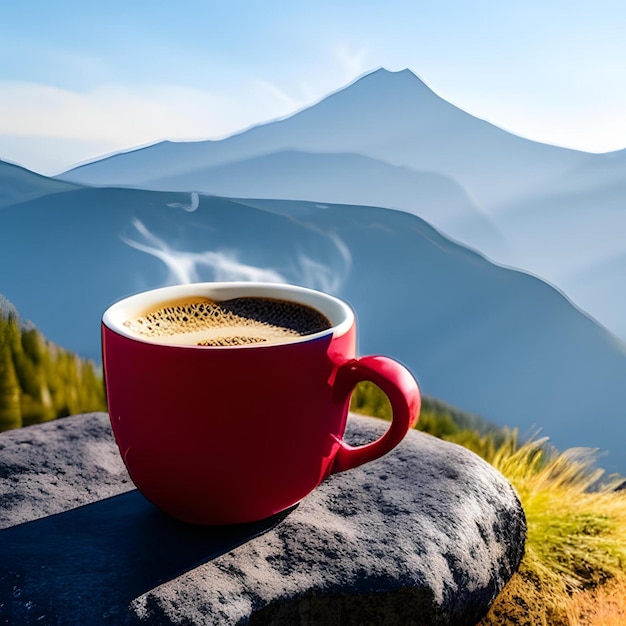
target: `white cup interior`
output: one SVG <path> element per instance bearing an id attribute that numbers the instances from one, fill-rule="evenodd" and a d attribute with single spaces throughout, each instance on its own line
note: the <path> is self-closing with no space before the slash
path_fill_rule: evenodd
<path id="1" fill-rule="evenodd" d="M 155 309 L 160 305 L 181 298 L 204 297 L 218 302 L 241 297 L 259 297 L 280 299 L 310 306 L 324 314 L 331 323 L 331 329 L 295 338 L 288 342 L 308 341 L 331 332 L 337 337 L 346 333 L 354 323 L 354 314 L 348 303 L 322 292 L 294 285 L 277 283 L 235 282 L 205 282 L 169 286 L 139 293 L 120 300 L 109 307 L 103 315 L 102 322 L 109 328 L 119 334 L 140 341 L 151 343 L 164 343 L 158 338 L 152 338 L 135 334 L 123 323 L 138 318 L 147 311 Z M 253 347 L 263 347 L 263 344 L 257 344 Z"/>

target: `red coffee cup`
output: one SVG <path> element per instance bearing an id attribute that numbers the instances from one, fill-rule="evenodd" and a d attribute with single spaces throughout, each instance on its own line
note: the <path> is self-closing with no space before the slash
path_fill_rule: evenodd
<path id="1" fill-rule="evenodd" d="M 269 517 L 296 504 L 332 473 L 344 471 L 383 456 L 398 444 L 418 418 L 421 398 L 416 380 L 404 366 L 385 356 L 356 357 L 356 317 L 347 302 L 321 292 L 285 284 L 235 282 L 180 285 L 144 292 L 119 301 L 107 309 L 102 318 L 102 350 L 109 414 L 115 439 L 132 480 L 148 500 L 172 516 L 189 523 L 213 525 L 249 522 Z M 269 298 L 308 305 L 326 316 L 332 326 L 326 330 L 279 343 L 232 346 L 168 345 L 155 338 L 137 337 L 124 322 L 161 303 L 197 296 L 219 301 L 243 297 Z M 343 441 L 351 394 L 357 382 L 367 380 L 377 384 L 390 399 L 394 417 L 382 438 L 354 448 Z"/>

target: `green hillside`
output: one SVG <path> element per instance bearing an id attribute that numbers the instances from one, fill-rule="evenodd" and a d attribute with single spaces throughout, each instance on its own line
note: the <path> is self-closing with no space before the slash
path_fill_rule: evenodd
<path id="1" fill-rule="evenodd" d="M 469 437 L 478 439 L 487 434 L 496 443 L 500 443 L 508 436 L 507 432 L 500 427 L 488 422 L 481 417 L 461 410 L 433 397 L 422 395 L 422 400 L 419 420 L 416 426 L 417 429 L 438 437 L 455 441 Z M 387 396 L 374 384 L 368 381 L 364 381 L 358 384 L 352 396 L 350 408 L 353 412 L 390 420 L 392 416 L 392 410 Z"/>
<path id="2" fill-rule="evenodd" d="M 42 333 L 32 326 L 21 323 L 15 312 L 7 307 L 0 307 L 0 431 L 16 428 L 78 413 L 106 410 L 105 393 L 101 374 L 92 361 L 86 361 L 46 340 Z"/>

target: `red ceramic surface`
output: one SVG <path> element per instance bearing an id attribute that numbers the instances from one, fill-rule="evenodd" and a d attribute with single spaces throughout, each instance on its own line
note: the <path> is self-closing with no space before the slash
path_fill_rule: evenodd
<path id="1" fill-rule="evenodd" d="M 102 326 L 102 350 L 109 411 L 113 431 L 123 459 L 137 488 L 155 505 L 180 520 L 200 524 L 224 524 L 248 522 L 271 516 L 299 502 L 331 473 L 347 470 L 384 455 L 399 443 L 418 418 L 420 399 L 417 383 L 407 369 L 392 359 L 380 356 L 356 357 L 356 329 L 353 311 L 343 302 L 325 294 L 292 286 L 249 283 L 204 283 L 153 290 L 116 303 L 104 314 Z M 309 303 L 326 314 L 334 326 L 329 330 L 289 343 L 233 347 L 217 347 L 165 345 L 131 336 L 120 322 L 135 310 L 190 293 L 213 296 L 216 300 L 252 294 Z M 376 442 L 353 448 L 342 442 L 351 392 L 360 380 L 371 380 L 385 391 L 393 405 L 393 419 L 386 433 Z"/>

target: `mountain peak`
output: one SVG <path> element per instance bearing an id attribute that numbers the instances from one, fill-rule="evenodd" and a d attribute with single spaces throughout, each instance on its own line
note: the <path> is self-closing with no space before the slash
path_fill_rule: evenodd
<path id="1" fill-rule="evenodd" d="M 374 75 L 378 74 L 383 75 L 395 75 L 408 73 L 411 74 L 412 72 L 407 68 L 400 70 L 391 70 L 382 66 L 378 68 L 367 73 L 367 75 Z"/>
<path id="2" fill-rule="evenodd" d="M 407 68 L 400 70 L 390 70 L 384 67 L 380 67 L 367 73 L 356 79 L 352 85 L 363 81 L 380 83 L 384 81 L 386 87 L 390 87 L 394 85 L 409 84 L 419 84 L 429 91 L 431 91 L 429 87 L 411 70 Z M 350 88 L 349 84 L 346 88 Z"/>
<path id="3" fill-rule="evenodd" d="M 429 106 L 441 111 L 455 108 L 437 95 L 415 74 L 408 69 L 394 71 L 381 67 L 362 75 L 349 84 L 328 95 L 315 105 L 306 108 L 295 114 L 290 118 L 307 117 L 312 114 L 316 115 L 331 109 L 337 114 L 343 107 L 347 107 L 344 111 L 351 119 L 354 114 L 354 108 L 364 112 L 368 110 L 375 118 L 382 115 L 379 120 L 384 119 L 384 110 L 391 106 L 394 111 L 398 111 L 398 105 L 406 112 L 419 102 L 421 106 Z"/>

